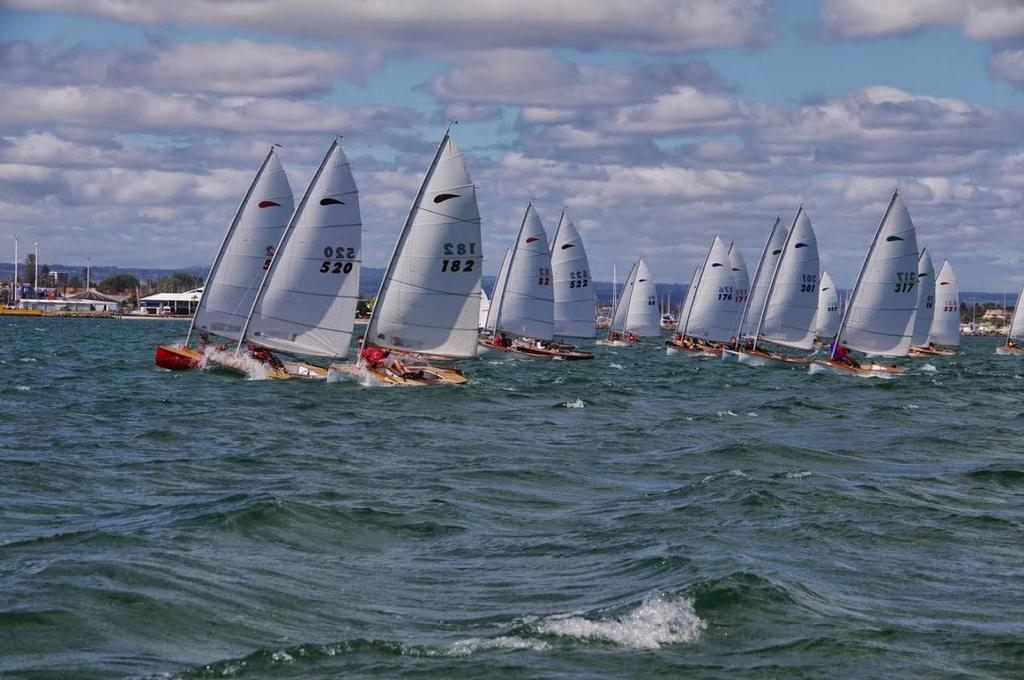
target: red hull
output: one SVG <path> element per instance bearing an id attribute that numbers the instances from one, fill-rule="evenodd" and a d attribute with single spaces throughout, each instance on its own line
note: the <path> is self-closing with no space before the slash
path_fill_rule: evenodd
<path id="1" fill-rule="evenodd" d="M 183 347 L 179 347 L 157 346 L 154 357 L 154 361 L 159 367 L 176 371 L 195 369 L 200 367 L 201 359 L 201 355 L 193 350 Z"/>

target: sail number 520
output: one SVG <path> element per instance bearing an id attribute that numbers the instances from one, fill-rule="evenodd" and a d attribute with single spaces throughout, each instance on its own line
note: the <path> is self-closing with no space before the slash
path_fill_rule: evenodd
<path id="1" fill-rule="evenodd" d="M 345 261 L 354 259 L 356 255 L 356 248 L 352 247 L 334 247 L 326 246 L 323 251 L 324 260 L 318 270 L 322 273 L 346 274 L 351 272 L 354 266 L 352 261 Z"/>

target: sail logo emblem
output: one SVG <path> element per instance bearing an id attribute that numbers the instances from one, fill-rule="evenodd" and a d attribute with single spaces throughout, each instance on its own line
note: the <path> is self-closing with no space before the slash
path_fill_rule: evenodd
<path id="1" fill-rule="evenodd" d="M 270 200 L 263 200 L 258 203 L 258 207 L 261 208 L 276 207 L 280 207 L 280 204 L 274 201 Z"/>
<path id="2" fill-rule="evenodd" d="M 274 255 L 275 249 L 273 245 L 266 245 L 266 258 L 263 264 L 262 268 L 264 271 L 269 269 Z"/>

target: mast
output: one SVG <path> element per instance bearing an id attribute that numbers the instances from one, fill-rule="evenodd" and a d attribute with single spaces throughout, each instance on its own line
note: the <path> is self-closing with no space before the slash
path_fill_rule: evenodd
<path id="1" fill-rule="evenodd" d="M 836 334 L 830 353 L 830 360 L 834 359 L 836 350 L 841 343 L 843 332 L 847 323 L 850 311 L 853 307 L 853 303 L 856 299 L 857 293 L 869 262 L 871 255 L 875 249 L 879 237 L 898 195 L 898 190 L 896 190 L 893 195 L 881 221 L 867 253 L 854 286 L 848 299 L 841 322 Z"/>
<path id="2" fill-rule="evenodd" d="M 257 184 L 274 153 L 274 148 L 280 145 L 274 144 L 270 149 L 248 190 L 239 205 L 231 224 L 226 232 L 203 287 L 203 293 L 193 313 L 189 328 L 184 345 L 188 346 L 190 339 L 195 327 L 195 321 L 199 311 L 207 298 L 206 294 L 223 257 L 232 236 L 236 230 L 244 208 L 248 202 Z"/>
<path id="3" fill-rule="evenodd" d="M 702 279 L 712 250 L 713 250 L 715 241 L 713 240 L 712 245 L 710 246 L 703 265 L 700 269 L 696 282 L 692 285 L 692 292 L 688 291 L 688 295 L 692 295 L 692 302 L 687 311 L 686 317 L 682 326 L 677 325 L 683 338 L 687 337 L 688 324 L 694 304 L 696 304 L 696 295 L 699 290 Z"/>
<path id="4" fill-rule="evenodd" d="M 504 305 L 511 273 L 512 272 L 516 254 L 519 248 L 519 241 L 522 235 L 527 217 L 532 206 L 532 202 L 529 202 L 524 214 L 509 260 L 505 278 L 501 293 L 501 297 L 495 317 L 495 334 L 503 332 L 501 328 L 501 315 Z"/>
<path id="5" fill-rule="evenodd" d="M 616 267 L 613 263 L 613 272 L 612 305 L 612 312 L 614 318 L 614 313 L 617 306 L 617 293 L 616 289 L 617 285 L 616 276 Z"/>
<path id="6" fill-rule="evenodd" d="M 746 319 L 753 291 L 755 291 L 762 272 L 765 261 L 774 236 L 781 221 L 781 216 L 777 216 L 776 220 L 769 234 L 767 239 L 753 279 L 750 284 L 737 327 L 735 348 L 739 348 L 740 344 L 743 326 Z M 770 294 L 770 289 L 765 298 L 765 302 L 762 308 L 762 320 L 763 318 L 763 310 L 767 305 L 767 301 Z M 754 345 L 756 349 L 756 341 L 757 335 L 755 334 Z M 776 265 L 776 272 L 778 269 L 778 265 Z M 758 326 L 760 329 L 760 320 Z"/>
<path id="7" fill-rule="evenodd" d="M 389 279 L 393 274 L 396 258 L 407 237 L 417 210 L 419 210 L 425 189 L 436 168 L 450 135 L 450 123 L 441 141 L 418 191 L 399 237 L 396 242 L 383 277 L 381 281 L 367 325 L 363 343 L 364 349 L 370 341 L 374 324 L 379 306 L 382 301 L 381 296 Z"/>
<path id="8" fill-rule="evenodd" d="M 18 299 L 18 268 L 19 264 L 18 257 L 18 250 L 19 236 L 15 233 L 14 238 L 15 247 L 14 250 L 14 269 L 13 292 L 13 300 L 16 305 Z"/>
<path id="9" fill-rule="evenodd" d="M 271 274 L 275 270 L 280 259 L 279 254 L 293 232 L 313 190 L 322 174 L 331 155 L 337 146 L 340 136 L 336 136 L 335 139 L 311 180 L 299 204 L 295 209 L 291 218 L 286 228 L 282 234 L 276 247 L 269 266 L 264 273 L 258 290 L 242 328 L 236 348 L 236 355 L 240 352 L 243 344 L 246 340 L 246 335 L 254 313 L 260 302 L 265 296 L 267 283 Z"/>
<path id="10" fill-rule="evenodd" d="M 760 333 L 766 313 L 777 278 L 778 274 L 781 269 L 783 260 L 788 252 L 788 247 L 793 235 L 798 220 L 803 211 L 803 207 L 801 203 L 785 241 L 778 262 L 774 271 L 765 296 L 764 304 L 760 313 L 755 331 L 752 348 L 756 350 Z"/>
<path id="11" fill-rule="evenodd" d="M 626 332 L 626 321 L 628 320 L 629 306 L 631 302 L 633 286 L 635 282 L 634 277 L 638 268 L 639 260 L 632 266 L 629 275 L 624 283 L 622 295 L 619 299 L 614 308 L 611 323 L 609 330 L 609 335 L 615 331 L 614 327 L 619 307 L 625 304 L 625 312 L 623 320 L 622 334 Z"/>
<path id="12" fill-rule="evenodd" d="M 38 299 L 38 271 L 39 267 L 38 248 L 38 242 L 34 242 L 34 266 L 33 289 L 34 298 Z"/>

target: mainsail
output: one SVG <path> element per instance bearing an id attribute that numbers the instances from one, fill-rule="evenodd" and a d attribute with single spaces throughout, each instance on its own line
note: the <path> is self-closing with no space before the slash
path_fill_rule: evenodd
<path id="1" fill-rule="evenodd" d="M 948 261 L 944 261 L 935 280 L 935 310 L 927 342 L 939 345 L 955 347 L 960 345 L 960 309 L 959 294 L 956 276 Z"/>
<path id="2" fill-rule="evenodd" d="M 358 296 L 361 261 L 361 221 L 358 193 L 348 160 L 336 138 L 321 162 L 285 231 L 256 300 L 243 339 L 276 350 L 316 356 L 338 358 L 346 356 L 350 345 Z"/>
<path id="3" fill-rule="evenodd" d="M 871 245 L 852 293 L 838 333 L 839 343 L 868 354 L 888 356 L 904 356 L 908 353 L 917 303 L 917 266 L 918 252 L 915 229 L 902 198 L 897 191 L 892 198 Z"/>
<path id="4" fill-rule="evenodd" d="M 637 272 L 637 263 L 634 264 L 623 286 L 621 296 L 619 296 L 614 306 L 612 320 L 610 327 L 610 331 L 617 332 L 625 332 L 627 319 L 634 282 Z"/>
<path id="5" fill-rule="evenodd" d="M 554 333 L 561 336 L 590 338 L 595 336 L 595 297 L 591 282 L 588 260 L 582 239 L 573 222 L 563 210 L 551 247 L 551 264 L 554 288 Z"/>
<path id="6" fill-rule="evenodd" d="M 818 299 L 818 307 L 815 322 L 815 329 L 818 336 L 824 338 L 834 337 L 838 329 L 841 319 L 841 315 L 838 292 L 828 272 L 823 272 L 821 278 Z"/>
<path id="7" fill-rule="evenodd" d="M 660 320 L 660 314 L 657 304 L 656 286 L 644 261 L 640 258 L 635 268 L 635 274 L 629 298 L 629 303 L 625 327 L 626 331 L 642 337 L 650 337 L 657 336 L 661 333 Z"/>
<path id="8" fill-rule="evenodd" d="M 277 156 L 275 149 L 271 148 L 241 203 L 229 228 L 211 270 L 193 320 L 193 328 L 235 340 L 239 339 L 259 288 L 293 212 L 294 200 L 286 174 Z"/>
<path id="9" fill-rule="evenodd" d="M 1022 288 L 1018 297 L 1008 329 L 1007 340 L 1013 340 L 1019 343 L 1024 341 L 1024 313 L 1024 288 Z"/>
<path id="10" fill-rule="evenodd" d="M 518 235 L 511 254 L 508 270 L 496 317 L 497 330 L 524 337 L 546 340 L 553 339 L 554 309 L 550 252 L 544 227 L 535 209 L 529 204 L 524 215 Z"/>
<path id="11" fill-rule="evenodd" d="M 734 242 L 729 245 L 729 256 L 730 264 L 733 274 L 733 304 L 734 318 L 733 329 L 736 328 L 746 303 L 749 292 L 750 280 L 746 264 L 738 246 Z"/>
<path id="12" fill-rule="evenodd" d="M 367 330 L 367 342 L 384 347 L 455 358 L 477 357 L 477 326 L 479 314 L 482 252 L 481 223 L 475 191 L 463 158 L 450 135 L 446 132 L 430 165 L 387 267 Z"/>
<path id="13" fill-rule="evenodd" d="M 496 331 L 497 317 L 501 306 L 512 253 L 512 249 L 506 249 L 495 280 L 491 298 L 486 319 L 484 324 L 484 328 L 490 331 Z"/>
<path id="14" fill-rule="evenodd" d="M 918 289 L 917 308 L 911 341 L 911 346 L 920 346 L 927 344 L 933 318 L 935 302 L 935 272 L 931 258 L 926 248 L 922 248 L 918 261 Z"/>
<path id="15" fill-rule="evenodd" d="M 678 329 L 682 335 L 718 342 L 726 342 L 733 336 L 736 326 L 736 306 L 734 292 L 734 274 L 728 248 L 719 236 L 715 236 L 693 291 L 687 298 L 692 298 L 686 315 L 681 318 L 681 324 Z"/>
<path id="16" fill-rule="evenodd" d="M 767 239 L 752 281 L 750 291 L 746 298 L 739 321 L 737 337 L 753 336 L 756 331 L 757 326 L 762 314 L 768 291 L 789 232 L 787 228 L 781 223 L 781 217 L 777 217 Z"/>
<path id="17" fill-rule="evenodd" d="M 812 349 L 815 333 L 813 326 L 817 310 L 817 298 L 820 270 L 819 256 L 815 232 L 805 210 L 801 205 L 790 231 L 771 283 L 757 336 L 776 344 L 801 349 Z"/>

